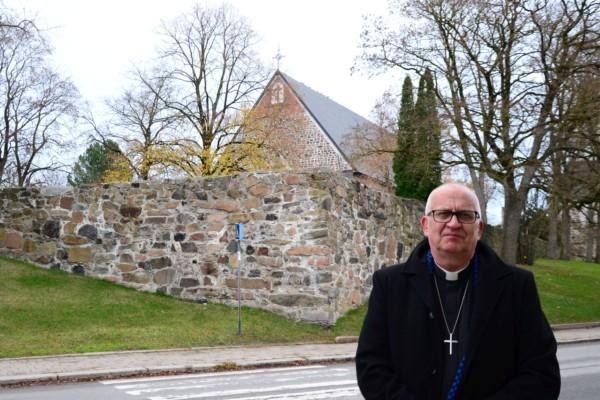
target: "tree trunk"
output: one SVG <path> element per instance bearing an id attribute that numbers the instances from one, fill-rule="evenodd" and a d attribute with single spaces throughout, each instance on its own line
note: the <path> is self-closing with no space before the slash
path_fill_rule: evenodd
<path id="1" fill-rule="evenodd" d="M 501 255 L 505 262 L 513 264 L 517 262 L 519 232 L 520 230 L 521 216 L 524 206 L 524 201 L 523 196 L 511 188 L 507 188 L 505 184 L 504 190 L 505 194 L 504 196 L 505 200 L 503 220 L 503 235 Z"/>
<path id="2" fill-rule="evenodd" d="M 471 168 L 469 168 L 472 184 L 476 195 L 479 200 L 480 205 L 481 209 L 481 216 L 484 221 L 487 221 L 487 202 L 488 200 L 486 192 L 485 181 L 485 176 L 483 172 L 478 173 L 478 172 Z"/>
<path id="3" fill-rule="evenodd" d="M 557 202 L 553 195 L 551 199 L 548 214 L 549 223 L 548 230 L 547 256 L 552 259 L 558 259 L 558 211 Z"/>
<path id="4" fill-rule="evenodd" d="M 561 259 L 566 260 L 570 260 L 571 250 L 571 242 L 570 238 L 571 230 L 571 225 L 570 208 L 566 205 L 562 208 L 561 229 Z"/>
<path id="5" fill-rule="evenodd" d="M 595 234 L 595 223 L 594 225 L 595 217 L 595 211 L 590 209 L 585 211 L 586 215 L 586 235 L 585 256 L 585 260 L 591 262 L 594 260 Z"/>

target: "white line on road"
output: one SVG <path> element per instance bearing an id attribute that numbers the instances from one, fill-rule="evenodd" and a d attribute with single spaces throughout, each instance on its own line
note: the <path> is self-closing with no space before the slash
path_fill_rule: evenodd
<path id="1" fill-rule="evenodd" d="M 231 398 L 228 400 L 286 400 L 290 399 L 299 400 L 318 400 L 352 396 L 354 397 L 361 394 L 357 386 L 353 388 L 348 388 L 330 389 L 292 393 L 269 395 L 245 397 L 239 397 Z"/>
<path id="2" fill-rule="evenodd" d="M 314 366 L 286 367 L 284 368 L 274 368 L 250 370 L 233 371 L 229 372 L 208 373 L 186 374 L 182 375 L 164 376 L 133 379 L 107 380 L 99 382 L 105 385 L 113 385 L 126 384 L 138 382 L 147 382 L 167 380 L 186 379 L 212 377 L 233 375 L 252 374 L 274 372 L 289 371 L 293 370 L 298 371 L 298 370 L 321 369 L 326 367 L 322 365 L 316 365 Z"/>
<path id="3" fill-rule="evenodd" d="M 323 387 L 324 385 L 333 386 L 356 386 L 356 380 L 343 380 L 345 381 L 330 382 L 326 384 L 322 383 L 316 383 L 297 385 L 288 385 L 263 388 L 241 389 L 207 392 L 199 394 L 173 395 L 149 397 L 148 400 L 183 400 L 205 398 L 215 397 L 220 398 L 224 396 L 229 396 L 244 395 L 250 390 L 255 393 L 264 393 L 277 391 L 311 389 L 309 388 Z"/>
<path id="4" fill-rule="evenodd" d="M 572 367 L 568 366 L 561 366 L 561 377 L 566 378 L 564 377 L 569 377 L 585 375 L 596 374 L 600 374 L 600 363 L 590 363 L 592 364 L 577 365 Z"/>

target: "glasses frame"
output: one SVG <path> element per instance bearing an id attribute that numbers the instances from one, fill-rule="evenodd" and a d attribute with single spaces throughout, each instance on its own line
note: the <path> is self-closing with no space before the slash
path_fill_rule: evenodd
<path id="1" fill-rule="evenodd" d="M 463 224 L 472 224 L 476 223 L 480 216 L 478 211 L 472 210 L 456 210 L 456 211 L 445 209 L 441 209 L 437 210 L 432 210 L 426 215 L 432 217 L 435 222 L 442 223 L 447 223 L 451 221 L 454 216 L 456 216 L 457 221 Z M 471 221 L 465 221 L 461 218 L 465 216 L 464 212 L 471 213 L 475 213 L 475 218 Z M 446 212 L 450 213 L 450 217 L 447 219 L 437 219 L 440 218 L 435 216 L 439 212 Z"/>

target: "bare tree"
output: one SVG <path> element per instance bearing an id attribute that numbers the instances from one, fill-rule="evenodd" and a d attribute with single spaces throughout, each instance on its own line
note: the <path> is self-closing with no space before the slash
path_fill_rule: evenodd
<path id="1" fill-rule="evenodd" d="M 3 24 L 0 28 L 0 109 L 2 116 L 0 123 L 0 182 L 21 185 L 30 184 L 36 175 L 44 171 L 55 170 L 65 165 L 49 154 L 53 147 L 62 145 L 60 138 L 66 122 L 77 113 L 76 104 L 78 92 L 71 82 L 62 78 L 49 66 L 48 58 L 51 50 L 33 23 L 20 21 L 6 14 L 2 19 Z"/>
<path id="2" fill-rule="evenodd" d="M 394 185 L 392 162 L 397 146 L 397 124 L 398 100 L 387 90 L 377 102 L 372 112 L 376 124 L 366 124 L 357 126 L 353 131 L 342 138 L 341 147 L 352 163 L 358 170 L 378 179 L 387 185 Z"/>
<path id="3" fill-rule="evenodd" d="M 166 107 L 165 102 L 172 98 L 171 89 L 167 86 L 166 78 L 156 74 L 157 77 L 148 77 L 141 71 L 136 71 L 132 88 L 126 90 L 117 98 L 107 102 L 114 118 L 110 131 L 102 135 L 114 139 L 123 144 L 124 152 L 132 168 L 138 177 L 143 180 L 148 180 L 152 173 L 160 173 L 170 166 L 177 165 L 180 159 L 179 153 L 176 149 L 179 144 L 177 137 L 177 129 L 181 124 L 181 118 L 171 109 Z"/>
<path id="4" fill-rule="evenodd" d="M 549 144 L 552 110 L 560 90 L 571 75 L 597 68 L 598 26 L 600 15 L 599 2 L 583 0 L 566 1 L 554 0 L 495 0 L 483 2 L 475 0 L 417 0 L 398 6 L 402 16 L 407 18 L 398 32 L 388 29 L 379 21 L 372 22 L 363 34 L 363 59 L 371 67 L 394 67 L 417 71 L 428 67 L 437 78 L 436 91 L 445 116 L 453 126 L 452 142 L 446 144 L 446 150 L 452 152 L 454 161 L 468 166 L 476 191 L 481 192 L 480 184 L 486 174 L 502 186 L 504 194 L 504 221 L 502 254 L 510 263 L 516 260 L 520 221 L 533 180 L 544 161 L 554 150 Z"/>
<path id="5" fill-rule="evenodd" d="M 244 122 L 240 111 L 252 103 L 256 94 L 262 90 L 268 77 L 258 61 L 253 48 L 256 42 L 256 36 L 250 26 L 229 7 L 207 8 L 196 4 L 191 13 L 185 14 L 163 27 L 165 41 L 161 56 L 162 61 L 166 67 L 160 79 L 173 90 L 173 97 L 164 96 L 152 82 L 146 81 L 147 87 L 152 88 L 160 100 L 186 122 L 186 127 L 195 134 L 182 142 L 181 152 L 187 152 L 182 168 L 189 174 L 211 175 L 219 172 L 219 156 L 227 147 L 240 143 L 240 125 Z"/>

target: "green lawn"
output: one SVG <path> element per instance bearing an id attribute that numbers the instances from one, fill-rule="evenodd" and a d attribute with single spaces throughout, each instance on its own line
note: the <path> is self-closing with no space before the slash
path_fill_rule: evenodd
<path id="1" fill-rule="evenodd" d="M 578 261 L 538 259 L 533 266 L 526 267 L 534 272 L 543 307 L 547 316 L 551 323 L 556 324 L 578 322 L 600 321 L 600 264 Z"/>
<path id="2" fill-rule="evenodd" d="M 0 357 L 11 357 L 97 351 L 248 344 L 254 343 L 331 342 L 338 335 L 358 335 L 366 309 L 365 305 L 350 312 L 338 321 L 334 328 L 325 328 L 305 323 L 297 323 L 267 312 L 250 308 L 242 308 L 242 335 L 237 335 L 237 309 L 215 304 L 204 305 L 181 301 L 167 296 L 140 292 L 104 281 L 74 275 L 59 271 L 42 269 L 22 262 L 0 257 Z M 600 321 L 600 303 L 597 298 L 600 288 L 600 265 L 587 263 L 541 260 L 531 268 L 535 272 L 543 303 L 550 321 L 554 323 Z"/>

